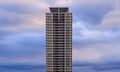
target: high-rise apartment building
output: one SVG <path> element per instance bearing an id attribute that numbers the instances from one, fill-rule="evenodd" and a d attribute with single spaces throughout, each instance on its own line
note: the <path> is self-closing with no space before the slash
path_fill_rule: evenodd
<path id="1" fill-rule="evenodd" d="M 48 13 L 46 13 L 46 72 L 72 72 L 72 13 L 69 12 L 69 8 L 67 7 L 50 7 L 50 12 Z"/>

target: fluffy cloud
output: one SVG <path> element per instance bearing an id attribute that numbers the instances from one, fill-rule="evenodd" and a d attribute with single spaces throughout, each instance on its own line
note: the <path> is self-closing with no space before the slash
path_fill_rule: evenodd
<path id="1" fill-rule="evenodd" d="M 98 29 L 100 27 L 96 27 L 99 26 L 106 27 L 110 26 L 111 27 L 118 26 L 117 24 L 113 25 L 113 23 L 119 22 L 119 12 L 113 12 L 114 10 L 111 11 L 112 8 L 114 3 L 114 0 L 90 0 L 92 1 L 84 0 L 8 0 L 0 0 L 0 63 L 5 63 L 7 64 L 12 63 L 37 64 L 41 64 L 45 65 L 45 12 L 49 12 L 49 6 L 69 6 L 71 11 L 73 14 L 73 65 L 77 64 L 83 66 L 78 66 L 78 68 L 74 69 L 75 72 L 79 71 L 86 72 L 110 72 L 111 69 L 119 68 L 116 63 L 119 63 L 120 59 L 119 58 L 120 54 L 119 43 L 120 43 L 119 38 L 120 34 L 119 30 L 115 31 L 111 30 L 113 29 L 108 30 Z M 101 63 L 101 66 L 97 65 Z M 117 18 L 118 19 L 113 19 L 113 18 Z M 108 64 L 109 65 L 104 65 L 104 64 Z M 93 64 L 91 65 L 88 64 Z M 118 70 L 113 70 L 116 71 Z M 13 72 L 15 71 L 10 71 Z"/>
<path id="2" fill-rule="evenodd" d="M 100 30 L 96 28 L 98 27 L 95 27 L 95 26 L 91 28 L 91 26 L 85 26 L 87 25 L 86 23 L 81 21 L 82 22 L 77 22 L 73 24 L 73 62 L 85 63 L 102 64 L 106 63 L 119 62 L 119 59 L 118 58 L 120 53 L 118 52 L 120 51 L 119 46 L 120 48 L 119 42 L 120 44 L 119 38 L 120 34 L 119 31 L 113 32 L 115 31 L 109 30 Z M 111 57 L 113 58 L 114 56 L 114 59 L 111 59 Z M 77 30 L 77 34 L 76 32 Z"/>
<path id="3" fill-rule="evenodd" d="M 49 3 L 47 3 L 43 0 L 44 1 L 32 0 L 27 1 L 23 0 L 17 0 L 19 1 L 13 0 L 8 1 L 4 0 L 6 1 L 0 1 L 0 34 L 2 34 L 0 40 L 0 55 L 1 55 L 0 59 L 0 63 L 8 64 L 17 63 L 34 64 L 45 64 L 45 53 L 42 52 L 45 52 L 45 46 L 44 44 L 43 46 L 43 41 L 45 45 L 45 33 L 43 30 L 46 29 L 41 27 L 44 26 L 45 26 L 45 18 L 44 14 L 46 10 L 45 11 L 45 6 L 47 10 Z"/>
<path id="4" fill-rule="evenodd" d="M 96 26 L 92 26 L 92 29 L 91 26 L 88 25 L 84 22 L 76 22 L 75 24 L 74 22 L 73 29 L 73 41 L 76 40 L 74 41 L 79 40 L 79 41 L 84 40 L 90 40 L 99 41 L 108 40 L 109 41 L 114 39 L 118 39 L 120 35 L 119 31 L 113 32 L 115 31 L 109 30 L 101 30 L 97 29 L 97 27 Z M 77 34 L 76 32 L 77 30 Z"/>
<path id="5" fill-rule="evenodd" d="M 69 5 L 67 6 L 76 5 L 81 5 L 79 6 L 86 5 L 103 5 L 107 3 L 108 4 L 110 4 L 114 1 L 112 0 L 104 0 L 106 1 L 102 0 L 90 0 L 92 1 L 84 0 L 56 0 L 55 3 L 55 5 L 66 5 L 64 6 Z"/>
<path id="6" fill-rule="evenodd" d="M 17 4 L 29 6 L 31 7 L 42 8 L 43 9 L 48 7 L 49 5 L 50 4 L 44 1 L 46 0 L 16 0 L 18 1 L 14 0 L 8 0 L 10 1 L 6 0 L 2 1 L 2 0 L 0 2 L 2 4 Z M 31 6 L 31 5 L 32 5 L 33 6 Z"/>
<path id="7" fill-rule="evenodd" d="M 1 55 L 0 58 L 0 63 L 6 63 L 4 64 L 8 63 L 9 64 L 14 63 L 18 63 L 33 64 L 45 64 L 45 59 L 44 55 L 45 57 L 45 52 L 44 48 L 46 47 L 44 47 L 45 41 L 43 40 L 45 40 L 43 36 L 41 35 L 39 34 L 41 33 L 27 33 L 23 34 L 24 33 L 20 34 L 14 35 L 4 37 L 4 39 L 0 41 L 0 46 L 1 44 L 0 48 L 0 52 L 1 50 L 0 55 Z M 41 39 L 38 38 L 40 37 Z M 44 41 L 44 44 L 41 43 L 43 43 Z"/>
<path id="8" fill-rule="evenodd" d="M 101 28 L 105 28 L 103 29 L 108 28 L 108 29 L 111 28 L 119 28 L 120 26 L 120 11 L 115 11 L 117 10 L 113 11 L 115 10 L 112 11 L 106 15 L 105 16 L 101 24 Z"/>
<path id="9" fill-rule="evenodd" d="M 111 11 L 107 14 L 105 15 L 103 21 L 101 22 L 101 26 L 99 27 L 106 29 L 111 29 L 112 28 L 113 29 L 120 28 L 120 2 L 117 2 L 116 0 L 116 2 L 112 11 Z"/>
<path id="10" fill-rule="evenodd" d="M 79 63 L 86 62 L 87 62 L 91 64 L 91 63 L 95 64 L 93 63 L 98 64 L 104 63 L 102 64 L 107 63 L 114 63 L 119 62 L 119 58 L 118 58 L 120 55 L 119 50 L 120 52 L 119 46 L 120 48 L 119 42 L 115 42 L 117 43 L 98 43 L 85 46 L 77 49 L 73 49 L 73 60 L 76 61 L 81 62 Z M 114 60 L 113 58 L 114 56 Z"/>
<path id="11" fill-rule="evenodd" d="M 120 68 L 119 63 L 120 63 L 119 59 L 120 61 L 119 55 L 120 57 L 120 48 L 119 50 L 120 45 L 118 44 L 120 44 L 119 37 L 120 35 L 119 30 L 115 31 L 111 30 L 100 30 L 96 28 L 98 27 L 94 26 L 90 25 L 92 26 L 90 26 L 84 22 L 80 21 L 73 24 L 73 71 L 80 72 L 78 71 L 85 72 L 112 72 L 117 71 L 119 72 L 119 66 Z M 77 34 L 76 32 L 77 30 Z"/>
<path id="12" fill-rule="evenodd" d="M 23 0 L 17 0 L 19 1 L 13 0 L 8 1 L 4 0 L 6 1 L 0 1 L 0 5 L 1 3 L 0 8 L 0 30 L 5 31 L 7 30 L 8 32 L 8 30 L 12 32 L 13 31 L 29 30 L 40 30 L 40 29 L 43 25 L 45 28 L 45 11 L 46 13 L 48 6 L 49 8 L 49 3 L 45 2 L 47 1 L 41 0 L 43 1 L 35 0 L 31 0 L 27 1 Z M 4 29 L 3 27 L 4 25 Z"/>

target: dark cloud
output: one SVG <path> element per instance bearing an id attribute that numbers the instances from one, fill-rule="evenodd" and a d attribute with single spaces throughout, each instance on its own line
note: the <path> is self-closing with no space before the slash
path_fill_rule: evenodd
<path id="1" fill-rule="evenodd" d="M 10 26 L 20 24 L 22 24 L 25 18 L 24 17 L 25 13 L 27 13 L 30 11 L 27 12 L 27 7 L 23 6 L 25 5 L 13 4 L 0 4 L 0 26 Z"/>
<path id="2" fill-rule="evenodd" d="M 115 65 L 114 63 L 113 65 L 109 64 L 98 65 L 92 64 L 87 64 L 79 65 L 81 64 L 77 65 L 73 65 L 73 71 L 76 72 L 80 72 L 78 71 L 85 72 L 119 72 L 120 68 L 120 65 L 118 64 Z M 12 72 L 21 72 L 19 71 L 26 72 L 35 72 L 33 71 L 37 72 L 41 71 L 39 72 L 45 72 L 45 68 L 46 70 L 45 65 L 28 65 L 22 64 L 24 65 L 20 64 L 21 65 L 17 64 L 13 64 L 15 65 L 0 65 L 0 71 L 5 72 L 7 71 Z"/>
<path id="3" fill-rule="evenodd" d="M 29 51 L 28 49 L 29 52 L 31 48 L 33 49 L 37 49 L 45 47 L 45 37 L 41 37 L 41 39 L 38 38 L 41 36 L 38 32 L 38 34 L 36 33 L 29 33 L 31 34 L 27 34 L 23 35 L 25 34 L 21 35 L 23 34 L 12 36 L 7 36 L 3 41 L 3 42 L 2 46 L 6 46 L 6 50 L 7 49 L 13 50 L 24 49 L 24 52 L 26 49 L 26 52 L 29 47 Z"/>
<path id="4" fill-rule="evenodd" d="M 9 28 L 10 27 L 15 26 L 19 25 L 18 26 L 23 24 L 24 25 L 30 24 L 34 24 L 34 20 L 33 21 L 34 18 L 33 17 L 37 18 L 36 19 L 41 17 L 42 14 L 45 13 L 46 10 L 42 10 L 41 8 L 37 8 L 33 6 L 31 6 L 28 4 L 20 4 L 22 3 L 18 4 L 20 3 L 15 4 L 14 2 L 13 4 L 9 3 L 11 4 L 7 3 L 5 4 L 0 4 L 0 27 L 1 27 L 5 26 Z M 31 20 L 33 23 L 29 23 Z M 29 21 L 27 20 L 32 19 Z"/>
<path id="5" fill-rule="evenodd" d="M 39 69 L 44 69 L 45 67 L 46 66 L 36 65 L 1 65 L 0 68 L 0 70 L 26 70 Z"/>
<path id="6" fill-rule="evenodd" d="M 0 72 L 45 72 L 45 29 L 40 28 L 41 31 L 36 30 L 32 29 L 28 30 L 21 29 L 18 31 L 8 31 L 10 30 L 6 29 L 16 25 L 23 24 L 23 27 L 27 28 L 30 24 L 25 21 L 28 17 L 32 17 L 37 15 L 37 16 L 41 17 L 41 14 L 44 14 L 46 10 L 46 9 L 35 8 L 33 5 L 27 5 L 17 4 L 13 3 L 15 4 L 0 4 L 0 27 L 3 28 L 4 26 L 4 30 L 0 30 L 0 63 L 5 63 L 6 65 L 0 65 Z M 87 6 L 73 5 L 70 9 L 73 14 L 73 22 L 75 26 L 75 22 L 81 22 L 83 26 L 88 26 L 84 29 L 86 29 L 90 32 L 92 32 L 97 31 L 102 32 L 95 28 L 94 29 L 94 25 L 99 24 L 102 20 L 104 15 L 110 11 L 111 11 L 112 7 L 108 5 L 98 6 Z M 105 59 L 103 59 L 105 64 L 100 64 L 102 63 L 96 64 L 88 62 L 84 62 L 80 64 L 78 61 L 76 65 L 74 61 L 73 62 L 73 71 L 76 72 L 119 72 L 120 70 L 119 55 L 115 55 L 107 55 Z M 111 37 L 111 36 L 108 38 L 101 34 L 98 35 L 100 35 L 98 39 L 93 34 L 94 37 L 89 36 L 89 32 L 88 34 L 86 34 L 89 38 L 85 38 L 85 35 L 84 35 L 83 34 L 85 31 L 80 26 L 82 25 L 78 25 L 78 27 L 74 27 L 73 28 L 73 49 L 76 48 L 85 48 L 82 46 L 88 46 L 94 44 L 94 45 L 100 43 L 106 44 L 110 42 L 110 43 L 119 41 L 119 37 L 120 35 L 117 35 L 115 32 L 117 31 L 111 33 L 110 35 L 112 35 L 116 34 L 116 36 L 115 37 Z M 34 65 L 8 65 L 13 63 L 17 63 L 40 64 L 44 64 L 44 66 Z M 52 5 L 52 3 L 55 1 L 51 1 L 48 2 Z M 47 4 L 48 1 L 46 0 L 45 0 Z M 13 29 L 15 28 L 17 27 L 13 27 Z M 31 25 L 34 26 L 34 25 L 35 24 Z M 91 29 L 92 27 L 92 31 Z"/>
<path id="7" fill-rule="evenodd" d="M 83 46 L 89 46 L 87 45 L 97 44 L 101 43 L 108 44 L 112 42 L 119 42 L 120 40 L 119 38 L 120 34 L 119 32 L 120 30 L 100 30 L 95 27 L 91 24 L 90 28 L 88 25 L 87 27 L 85 23 L 80 21 L 81 22 L 74 22 L 73 25 L 73 47 L 76 48 L 83 48 Z M 91 27 L 91 26 L 93 26 L 92 30 Z"/>
<path id="8" fill-rule="evenodd" d="M 10 26 L 21 24 L 23 24 L 24 19 L 24 15 L 13 12 L 11 12 L 4 10 L 0 10 L 0 27 L 7 26 L 9 27 Z"/>
<path id="9" fill-rule="evenodd" d="M 97 24 L 101 24 L 100 23 L 102 20 L 104 15 L 108 13 L 112 8 L 112 7 L 108 5 L 98 6 L 82 6 L 78 5 L 74 7 L 74 5 L 72 9 L 71 7 L 73 13 L 74 19 L 75 22 L 76 20 L 79 21 L 83 21 L 90 24 L 95 24 L 93 25 Z"/>
<path id="10" fill-rule="evenodd" d="M 2 40 L 0 42 L 0 63 L 5 63 L 9 64 L 14 63 L 25 63 L 23 62 L 33 64 L 35 64 L 33 63 L 38 64 L 45 63 L 45 37 L 40 34 L 44 34 L 44 32 L 42 33 L 23 33 L 15 35 L 14 34 L 9 36 L 7 36 Z"/>
<path id="11" fill-rule="evenodd" d="M 119 72 L 120 68 L 120 64 L 119 63 L 117 64 L 74 64 L 73 67 L 73 71 L 80 72 L 78 71 L 85 72 L 117 72 L 115 71 Z"/>
<path id="12" fill-rule="evenodd" d="M 0 65 L 0 71 L 4 72 L 8 71 L 6 72 L 22 72 L 20 71 L 25 72 L 45 72 L 45 66 L 43 65 L 29 65 L 19 64 L 21 65 L 17 64 L 12 64 L 14 65 Z"/>

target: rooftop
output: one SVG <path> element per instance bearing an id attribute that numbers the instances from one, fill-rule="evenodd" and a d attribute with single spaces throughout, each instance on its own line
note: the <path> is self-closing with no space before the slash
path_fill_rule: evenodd
<path id="1" fill-rule="evenodd" d="M 53 12 L 69 12 L 69 8 L 67 7 L 50 7 L 50 11 Z"/>

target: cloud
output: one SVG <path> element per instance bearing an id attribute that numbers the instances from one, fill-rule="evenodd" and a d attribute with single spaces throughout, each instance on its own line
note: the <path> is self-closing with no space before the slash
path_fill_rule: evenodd
<path id="1" fill-rule="evenodd" d="M 15 31 L 13 32 L 18 31 L 16 32 L 20 31 L 19 32 L 23 30 L 27 31 L 28 30 L 40 30 L 42 26 L 43 27 L 44 26 L 45 28 L 45 13 L 48 7 L 49 3 L 48 3 L 44 0 L 43 1 L 33 0 L 26 1 L 22 0 L 17 0 L 19 1 L 13 0 L 8 1 L 4 0 L 6 1 L 0 1 L 0 5 L 1 3 L 0 8 L 0 30 L 3 31 L 11 31 L 11 32 Z M 4 29 L 3 27 L 4 25 Z M 32 5 L 34 6 L 31 6 Z"/>
<path id="2" fill-rule="evenodd" d="M 91 62 L 95 63 L 93 62 L 97 61 L 99 62 L 99 59 L 101 59 L 102 55 L 102 53 L 95 49 L 87 48 L 83 48 L 85 49 L 73 49 L 73 62 L 82 62 L 80 63 L 84 62 L 93 63 Z"/>
<path id="3" fill-rule="evenodd" d="M 90 26 L 84 22 L 80 21 L 82 22 L 77 22 L 73 24 L 73 40 L 77 40 L 75 41 L 79 40 L 79 42 L 82 40 L 89 40 L 87 41 L 91 40 L 98 41 L 108 40 L 109 41 L 114 39 L 118 39 L 119 35 L 120 35 L 119 31 L 113 32 L 115 31 L 109 30 L 100 30 L 95 27 L 97 26 L 91 26 L 93 25 Z"/>
<path id="4" fill-rule="evenodd" d="M 76 63 L 77 62 L 81 64 L 81 63 L 96 64 L 112 63 L 117 62 L 119 63 L 119 50 L 120 52 L 119 46 L 120 48 L 119 42 L 120 44 L 119 38 L 120 34 L 119 31 L 115 31 L 117 32 L 110 30 L 100 30 L 95 27 L 88 26 L 86 23 L 81 21 L 82 22 L 77 22 L 73 24 L 73 63 Z M 114 60 L 113 58 L 114 56 Z"/>
<path id="5" fill-rule="evenodd" d="M 99 25 L 103 19 L 104 14 L 105 16 L 110 10 L 111 12 L 112 6 L 110 5 L 105 4 L 107 5 L 98 5 L 94 6 L 90 5 L 91 6 L 87 5 L 89 6 L 85 5 L 81 6 L 82 5 L 75 5 L 71 7 L 70 6 L 70 10 L 73 14 L 73 22 L 81 21 L 85 22 L 89 25 L 95 25 L 93 26 L 98 25 Z"/>
<path id="6" fill-rule="evenodd" d="M 1 55 L 0 59 L 0 63 L 7 64 L 17 63 L 34 64 L 45 64 L 45 44 L 45 34 L 44 29 L 46 29 L 41 27 L 45 26 L 45 17 L 43 13 L 45 13 L 46 9 L 44 12 L 45 6 L 49 5 L 43 0 L 44 1 L 32 0 L 27 1 L 21 0 L 17 0 L 19 1 L 13 0 L 8 1 L 4 0 L 6 1 L 0 1 L 0 32 L 1 36 L 0 41 L 0 55 Z M 32 6 L 33 5 L 35 6 Z M 42 10 L 44 11 L 41 11 Z"/>
<path id="7" fill-rule="evenodd" d="M 5 36 L 3 40 L 0 41 L 0 46 L 1 44 L 0 49 L 0 63 L 5 63 L 6 65 L 6 63 L 10 64 L 15 63 L 19 63 L 34 64 L 45 64 L 45 44 L 44 46 L 45 42 L 45 38 L 39 33 L 36 33 L 32 32 L 34 33 L 16 34 L 18 35 Z M 40 40 L 39 38 L 40 36 Z"/>
<path id="8" fill-rule="evenodd" d="M 56 6 L 73 6 L 77 5 L 82 6 L 87 6 L 85 5 L 89 6 L 93 5 L 91 6 L 98 5 L 96 6 L 100 5 L 111 4 L 115 1 L 111 0 L 104 0 L 106 1 L 102 0 L 90 0 L 92 1 L 84 0 L 56 0 L 55 3 Z"/>
<path id="9" fill-rule="evenodd" d="M 25 72 L 35 72 L 33 71 L 38 72 L 40 71 L 41 72 L 45 72 L 45 66 L 41 65 L 32 65 L 18 64 L 15 64 L 11 65 L 0 65 L 0 71 L 5 72 L 7 71 L 12 72 L 22 72 L 20 71 Z"/>
<path id="10" fill-rule="evenodd" d="M 79 65 L 78 67 L 74 69 L 75 66 L 73 66 L 73 71 L 78 72 L 78 70 L 82 72 L 119 72 L 119 65 L 118 65 L 120 60 L 119 57 L 120 55 L 119 50 L 120 52 L 119 46 L 120 48 L 119 42 L 120 44 L 119 38 L 120 34 L 119 30 L 115 31 L 111 29 L 109 30 L 100 29 L 96 26 L 101 26 L 102 24 L 107 27 L 107 25 L 110 26 L 107 22 L 107 17 L 109 21 L 110 20 L 119 16 L 116 12 L 113 14 L 115 17 L 112 16 L 111 11 L 112 8 L 114 3 L 114 0 L 90 0 L 92 1 L 84 0 L 28 0 L 0 0 L 0 63 L 7 64 L 28 64 L 45 65 L 45 12 L 48 12 L 50 6 L 68 6 L 73 14 L 73 65 L 77 64 Z M 13 69 L 8 71 L 10 72 L 17 72 Z M 38 72 L 36 70 L 32 70 L 31 72 Z M 40 72 L 45 71 L 42 68 Z M 111 25 L 112 28 L 115 25 Z M 115 20 L 119 19 L 119 17 L 116 19 Z M 111 23 L 114 22 L 113 20 Z"/>
<path id="11" fill-rule="evenodd" d="M 106 15 L 105 15 L 103 20 L 101 24 L 101 28 L 105 28 L 103 29 L 107 28 L 105 29 L 115 28 L 119 28 L 120 26 L 120 11 L 113 11 L 115 10 L 112 11 Z"/>
<path id="12" fill-rule="evenodd" d="M 28 6 L 27 5 L 31 7 L 32 4 L 32 7 L 42 8 L 43 9 L 49 6 L 49 3 L 45 2 L 45 0 L 16 0 L 18 1 L 14 0 L 8 0 L 10 1 L 7 0 L 3 0 L 5 1 L 0 1 L 1 4 L 15 4 L 16 5 L 17 4 L 24 5 Z"/>
<path id="13" fill-rule="evenodd" d="M 85 72 L 119 72 L 120 68 L 119 70 L 120 66 L 119 64 L 112 65 L 114 64 L 110 65 L 111 64 L 105 65 L 91 65 L 93 64 L 89 65 L 85 64 L 87 65 L 82 65 L 73 67 L 73 71 L 80 72 L 78 71 Z"/>
<path id="14" fill-rule="evenodd" d="M 90 0 L 92 1 L 84 0 L 74 0 L 76 1 L 72 1 L 75 3 L 85 5 L 83 4 L 88 5 L 98 5 L 102 4 L 103 5 L 107 3 L 111 3 L 113 1 L 111 0 L 105 0 L 107 1 L 101 0 Z"/>
<path id="15" fill-rule="evenodd" d="M 110 63 L 119 62 L 119 58 L 118 58 L 120 54 L 119 51 L 120 51 L 119 47 L 119 45 L 120 47 L 119 42 L 114 43 L 110 42 L 112 43 L 97 43 L 85 46 L 80 48 L 74 49 L 73 50 L 73 61 L 75 62 L 76 61 L 82 63 L 83 62 L 87 62 L 91 64 L 91 63 L 95 64 L 99 64 Z M 113 58 L 114 56 L 114 60 Z"/>
<path id="16" fill-rule="evenodd" d="M 112 11 L 109 12 L 109 13 L 104 16 L 104 18 L 101 23 L 100 27 L 104 29 L 115 29 L 120 27 L 120 7 L 119 9 L 120 5 L 119 3 L 120 3 L 119 1 L 117 4 L 116 2 L 118 1 L 115 1 L 115 4 Z"/>
<path id="17" fill-rule="evenodd" d="M 43 15 L 39 15 L 39 17 L 35 14 L 29 14 L 28 12 L 28 14 L 13 12 L 11 11 L 9 12 L 5 10 L 0 10 L 0 17 L 1 15 L 0 20 L 0 25 L 1 23 L 0 27 L 3 26 L 8 27 L 5 29 L 8 29 L 12 27 L 13 28 L 18 28 L 16 29 L 20 28 L 24 28 L 25 26 L 26 30 L 28 28 L 35 28 L 39 26 L 39 29 L 41 25 L 44 25 L 45 20 L 44 22 L 45 18 L 41 18 L 43 17 Z"/>

